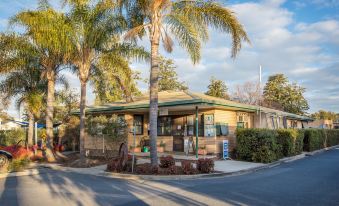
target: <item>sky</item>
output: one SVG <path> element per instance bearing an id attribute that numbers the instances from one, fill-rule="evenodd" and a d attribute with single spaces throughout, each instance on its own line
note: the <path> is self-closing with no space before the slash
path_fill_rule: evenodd
<path id="1" fill-rule="evenodd" d="M 243 25 L 249 36 L 252 44 L 244 44 L 238 56 L 234 59 L 230 58 L 230 37 L 215 30 L 210 30 L 209 41 L 203 45 L 201 61 L 197 64 L 193 65 L 187 54 L 176 43 L 173 52 L 169 55 L 162 48 L 160 52 L 163 56 L 174 59 L 177 66 L 177 72 L 180 80 L 185 81 L 192 91 L 205 92 L 211 76 L 225 81 L 231 91 L 237 85 L 249 81 L 258 81 L 259 65 L 262 65 L 264 83 L 269 76 L 278 73 L 284 73 L 290 80 L 306 88 L 305 96 L 310 106 L 309 113 L 324 109 L 339 112 L 339 0 L 261 0 L 255 1 L 237 0 L 221 1 L 220 3 L 234 11 L 236 16 Z M 7 25 L 8 19 L 19 11 L 27 9 L 34 9 L 37 4 L 37 0 L 0 0 L 0 31 L 5 31 L 9 29 Z M 142 62 L 132 62 L 132 68 L 141 72 L 142 77 L 147 78 L 149 74 L 149 64 Z M 73 73 L 64 72 L 74 89 L 79 89 L 79 80 Z M 89 86 L 87 104 L 92 104 L 94 99 L 91 86 Z M 12 115 L 17 117 L 18 113 L 12 105 L 7 112 Z M 147 85 L 139 82 L 139 86 L 143 91 L 147 91 Z M 139 43 L 149 49 L 149 42 L 145 40 Z M 53 5 L 58 5 L 59 0 L 52 0 Z"/>

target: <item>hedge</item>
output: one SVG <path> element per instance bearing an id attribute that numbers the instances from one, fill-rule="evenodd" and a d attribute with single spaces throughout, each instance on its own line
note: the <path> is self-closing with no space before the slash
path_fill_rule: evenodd
<path id="1" fill-rule="evenodd" d="M 321 129 L 305 129 L 304 144 L 304 151 L 308 151 L 308 152 L 321 149 L 325 147 L 326 147 L 326 141 L 325 130 Z"/>
<path id="2" fill-rule="evenodd" d="M 255 128 L 245 129 L 241 128 L 236 131 L 237 138 L 236 155 L 238 159 L 248 161 L 267 163 L 277 160 L 281 158 L 300 154 L 304 151 L 312 151 L 336 145 L 339 145 L 339 130 L 321 129 L 280 129 L 276 130 Z"/>
<path id="3" fill-rule="evenodd" d="M 326 131 L 325 129 L 327 136 L 327 140 L 326 142 L 328 147 L 332 146 L 339 145 L 339 131 L 338 129 L 334 130 L 336 129 L 327 129 Z"/>
<path id="4" fill-rule="evenodd" d="M 301 154 L 303 150 L 303 147 L 304 133 L 302 130 L 288 129 L 278 129 L 277 132 L 278 132 L 277 141 L 278 143 L 281 147 L 281 153 L 283 153 L 279 156 L 287 157 L 299 154 Z"/>
<path id="5" fill-rule="evenodd" d="M 237 137 L 237 145 L 236 150 L 238 159 L 248 161 L 267 163 L 271 162 L 280 158 L 281 150 L 280 146 L 277 143 L 277 138 L 278 134 L 276 130 L 264 129 L 253 128 L 249 129 L 237 129 L 236 133 Z"/>

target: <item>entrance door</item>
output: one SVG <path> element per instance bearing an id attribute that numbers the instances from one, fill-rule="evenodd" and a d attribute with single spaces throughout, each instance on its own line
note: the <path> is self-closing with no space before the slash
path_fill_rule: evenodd
<path id="1" fill-rule="evenodd" d="M 173 120 L 172 128 L 173 140 L 173 151 L 182 152 L 184 151 L 184 117 L 174 117 Z"/>

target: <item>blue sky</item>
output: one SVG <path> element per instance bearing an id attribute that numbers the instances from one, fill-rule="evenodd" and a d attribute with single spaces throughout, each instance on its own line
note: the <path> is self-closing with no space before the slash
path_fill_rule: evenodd
<path id="1" fill-rule="evenodd" d="M 232 9 L 236 14 L 248 33 L 252 43 L 251 45 L 244 44 L 239 56 L 234 60 L 230 58 L 230 46 L 228 36 L 211 30 L 210 39 L 203 48 L 202 53 L 203 57 L 198 65 L 193 65 L 186 54 L 179 46 L 175 46 L 174 52 L 170 54 L 160 51 L 163 55 L 174 59 L 178 67 L 177 71 L 181 80 L 186 81 L 191 90 L 205 93 L 210 75 L 226 81 L 231 93 L 234 87 L 247 81 L 256 81 L 258 77 L 258 65 L 263 65 L 263 78 L 276 73 L 284 73 L 291 81 L 296 82 L 307 89 L 306 96 L 310 105 L 309 113 L 322 109 L 339 112 L 339 0 L 263 0 L 257 1 L 232 0 L 223 1 L 224 5 Z M 22 9 L 31 9 L 36 7 L 36 0 L 0 0 L 0 31 L 7 30 L 7 19 Z M 133 68 L 141 72 L 143 77 L 148 77 L 149 65 L 141 63 L 133 63 Z M 77 77 L 69 73 L 65 73 L 70 80 L 72 87 L 79 89 Z M 94 97 L 89 86 L 88 104 L 92 104 Z M 18 115 L 12 106 L 8 112 L 16 117 Z M 147 85 L 140 83 L 139 85 L 143 90 L 147 90 Z M 57 5 L 60 0 L 54 0 L 53 4 Z M 146 40 L 141 44 L 148 45 Z"/>

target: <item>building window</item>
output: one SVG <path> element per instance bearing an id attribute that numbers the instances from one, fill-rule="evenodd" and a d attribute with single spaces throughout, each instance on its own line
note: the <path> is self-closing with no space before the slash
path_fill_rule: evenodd
<path id="1" fill-rule="evenodd" d="M 249 117 L 247 113 L 243 113 L 239 112 L 238 114 L 237 112 L 237 128 L 249 128 Z"/>
<path id="2" fill-rule="evenodd" d="M 205 115 L 204 116 L 204 136 L 207 137 L 214 137 L 215 135 L 214 117 L 214 115 L 212 114 L 207 114 Z"/>
<path id="3" fill-rule="evenodd" d="M 167 136 L 171 135 L 172 126 L 171 123 L 171 117 L 165 116 L 161 117 L 159 117 L 158 120 L 158 135 L 161 136 Z"/>
<path id="4" fill-rule="evenodd" d="M 187 116 L 187 135 L 190 136 L 195 136 L 196 134 L 196 116 L 194 115 L 189 115 L 191 116 Z M 200 115 L 199 113 L 198 118 L 198 136 L 204 136 L 204 115 Z"/>
<path id="5" fill-rule="evenodd" d="M 216 123 L 216 136 L 227 136 L 229 133 L 228 124 L 226 123 Z"/>
<path id="6" fill-rule="evenodd" d="M 143 115 L 134 115 L 134 120 L 133 122 L 135 130 L 135 134 L 138 135 L 142 135 L 143 133 Z"/>

